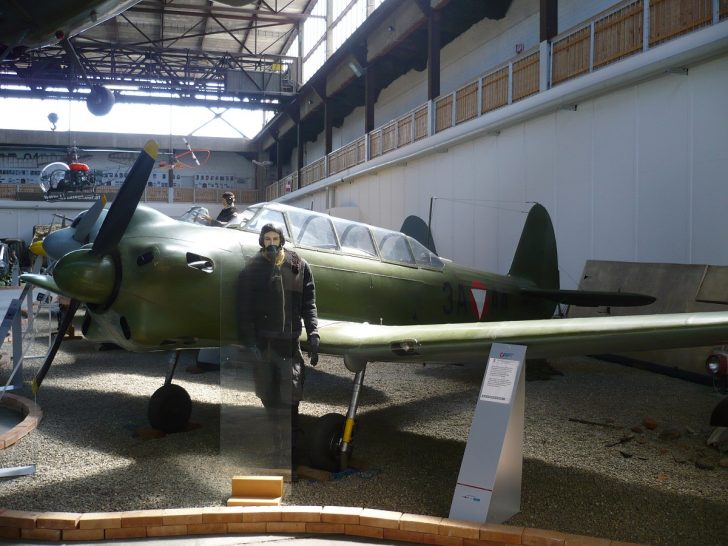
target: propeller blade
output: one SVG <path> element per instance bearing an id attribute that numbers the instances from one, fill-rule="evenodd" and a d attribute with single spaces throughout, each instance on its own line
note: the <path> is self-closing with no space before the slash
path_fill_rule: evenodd
<path id="1" fill-rule="evenodd" d="M 88 243 L 90 232 L 100 215 L 107 202 L 105 195 L 102 195 L 84 214 L 76 227 L 72 238 L 83 245 Z"/>
<path id="2" fill-rule="evenodd" d="M 195 162 L 197 166 L 201 166 L 201 165 L 194 152 L 190 144 L 186 138 L 182 138 L 192 158 Z"/>
<path id="3" fill-rule="evenodd" d="M 34 378 L 32 382 L 32 391 L 34 395 L 37 393 L 53 361 L 59 347 L 68 329 L 81 302 L 77 300 L 72 299 L 62 321 L 57 334 L 43 364 Z"/>
<path id="4" fill-rule="evenodd" d="M 138 157 L 112 204 L 92 246 L 92 253 L 99 255 L 106 254 L 116 247 L 123 235 L 135 211 L 156 161 L 159 146 L 151 139 L 146 144 L 143 150 Z"/>

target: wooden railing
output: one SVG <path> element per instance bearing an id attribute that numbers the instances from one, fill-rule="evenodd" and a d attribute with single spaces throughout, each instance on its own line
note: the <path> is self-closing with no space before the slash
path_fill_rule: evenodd
<path id="1" fill-rule="evenodd" d="M 428 137 L 428 120 L 429 108 L 427 104 L 425 104 L 416 109 L 413 116 L 415 129 L 414 136 L 415 141 Z"/>
<path id="2" fill-rule="evenodd" d="M 479 113 L 478 108 L 477 93 L 478 95 L 478 82 L 474 82 L 456 91 L 455 98 L 456 109 L 455 110 L 455 123 L 458 124 L 477 117 Z"/>
<path id="3" fill-rule="evenodd" d="M 396 140 L 397 124 L 396 120 L 389 123 L 382 128 L 382 154 L 386 153 L 396 149 Z"/>
<path id="4" fill-rule="evenodd" d="M 539 92 L 540 78 L 540 56 L 538 51 L 525 56 L 512 64 L 512 101 L 514 102 L 535 94 Z"/>
<path id="5" fill-rule="evenodd" d="M 266 201 L 270 201 L 292 191 L 298 190 L 298 173 L 295 172 L 276 182 L 270 185 L 266 189 Z"/>
<path id="6" fill-rule="evenodd" d="M 332 175 L 364 162 L 365 160 L 365 136 L 363 136 L 353 142 L 335 151 L 328 155 L 328 175 Z"/>
<path id="7" fill-rule="evenodd" d="M 538 93 L 542 90 L 588 73 L 681 35 L 728 18 L 728 0 L 626 0 L 557 36 L 551 42 L 523 53 L 505 64 L 493 68 L 475 80 L 446 95 L 441 96 L 373 130 L 367 134 L 301 169 L 301 187 L 388 153 Z M 279 182 L 270 186 L 266 196 L 273 198 L 284 194 Z M 542 74 L 548 75 L 547 81 L 541 81 Z M 548 58 L 542 58 L 542 52 L 547 52 Z"/>
<path id="8" fill-rule="evenodd" d="M 326 176 L 326 158 L 323 157 L 306 166 L 301 169 L 300 178 L 300 183 L 301 187 L 311 184 L 322 179 Z"/>
<path id="9" fill-rule="evenodd" d="M 257 203 L 260 199 L 258 190 L 236 190 L 222 189 L 177 187 L 173 188 L 161 187 L 146 187 L 141 198 L 141 202 L 170 202 L 170 197 L 173 203 L 217 203 L 221 201 L 223 192 L 231 191 L 235 194 L 237 203 L 241 205 Z M 42 188 L 37 184 L 0 184 L 0 199 L 13 200 L 24 200 L 41 201 L 45 200 Z M 96 196 L 105 195 L 108 201 L 112 201 L 120 191 L 120 186 L 97 185 L 95 189 Z"/>
<path id="10" fill-rule="evenodd" d="M 492 110 L 499 108 L 508 104 L 508 95 L 509 73 L 507 66 L 490 73 L 481 78 L 482 99 L 481 102 L 481 112 L 486 113 Z"/>
<path id="11" fill-rule="evenodd" d="M 554 41 L 552 47 L 552 76 L 551 81 L 553 85 L 586 73 L 590 70 L 590 28 L 586 27 L 567 36 L 557 41 Z"/>
<path id="12" fill-rule="evenodd" d="M 650 0 L 649 5 L 650 9 L 649 44 L 652 46 L 707 25 L 711 24 L 713 16 L 712 9 L 712 0 Z"/>
<path id="13" fill-rule="evenodd" d="M 593 68 L 600 67 L 636 53 L 642 49 L 643 33 L 642 29 L 643 21 L 643 6 L 642 1 L 637 1 L 612 12 L 594 23 L 594 49 Z"/>
<path id="14" fill-rule="evenodd" d="M 167 202 L 169 199 L 169 192 L 168 188 L 164 187 L 147 187 L 144 192 L 143 201 L 148 202 Z"/>

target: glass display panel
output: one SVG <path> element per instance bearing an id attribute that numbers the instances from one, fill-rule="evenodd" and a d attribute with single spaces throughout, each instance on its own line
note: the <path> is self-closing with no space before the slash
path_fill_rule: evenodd
<path id="1" fill-rule="evenodd" d="M 297 360 L 297 344 L 290 336 L 292 309 L 285 265 L 261 251 L 256 251 L 251 255 L 246 255 L 237 270 L 221 272 L 220 363 L 221 408 L 220 419 L 220 448 L 221 470 L 231 475 L 282 475 L 287 482 L 292 473 L 293 434 L 298 432 L 293 423 L 298 423 L 294 410 L 296 392 L 294 378 Z M 264 211 L 272 214 L 259 214 L 256 220 L 261 226 L 271 222 L 283 226 L 281 214 L 275 211 Z"/>

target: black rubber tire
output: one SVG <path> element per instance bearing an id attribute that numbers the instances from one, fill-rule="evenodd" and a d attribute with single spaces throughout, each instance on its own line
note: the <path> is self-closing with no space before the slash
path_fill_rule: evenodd
<path id="1" fill-rule="evenodd" d="M 712 426 L 728 427 L 728 396 L 716 405 L 711 415 L 710 424 Z"/>
<path id="2" fill-rule="evenodd" d="M 345 421 L 345 416 L 334 413 L 324 415 L 317 420 L 308 435 L 309 443 L 308 447 L 309 453 L 310 465 L 314 468 L 335 472 L 340 470 L 339 448 L 343 433 Z"/>
<path id="3" fill-rule="evenodd" d="M 178 385 L 170 384 L 161 387 L 155 391 L 150 400 L 148 408 L 148 416 L 151 426 L 156 429 L 168 433 L 179 432 L 186 429 L 188 424 L 191 413 L 191 398 L 185 389 Z"/>
<path id="4" fill-rule="evenodd" d="M 113 92 L 101 85 L 95 85 L 91 87 L 91 91 L 87 99 L 87 108 L 94 116 L 102 116 L 108 114 L 114 105 L 115 99 Z"/>

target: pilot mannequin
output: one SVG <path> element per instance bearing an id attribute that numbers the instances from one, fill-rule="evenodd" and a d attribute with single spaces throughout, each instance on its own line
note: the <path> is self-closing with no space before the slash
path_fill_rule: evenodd
<path id="1" fill-rule="evenodd" d="M 237 216 L 238 212 L 235 206 L 235 195 L 231 192 L 225 192 L 222 194 L 223 208 L 215 220 L 208 216 L 207 217 L 208 225 L 220 227 L 224 226 Z"/>
<path id="2" fill-rule="evenodd" d="M 308 336 L 310 364 L 315 367 L 318 362 L 319 339 L 314 280 L 308 263 L 294 252 L 284 250 L 285 238 L 282 228 L 267 223 L 261 230 L 259 237 L 260 250 L 249 262 L 240 274 L 238 304 L 240 324 L 240 340 L 256 355 L 255 372 L 256 395 L 262 400 L 272 424 L 275 448 L 285 460 L 291 454 L 292 480 L 296 479 L 296 468 L 298 464 L 299 404 L 302 398 L 305 365 L 299 341 L 303 323 Z M 290 418 L 290 437 L 287 431 Z"/>

